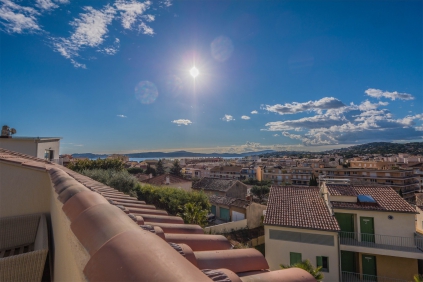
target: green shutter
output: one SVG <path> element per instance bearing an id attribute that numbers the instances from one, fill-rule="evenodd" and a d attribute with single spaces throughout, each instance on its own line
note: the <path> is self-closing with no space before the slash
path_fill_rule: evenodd
<path id="1" fill-rule="evenodd" d="M 290 265 L 295 265 L 293 264 L 300 263 L 302 260 L 302 254 L 300 253 L 290 252 Z"/>
<path id="2" fill-rule="evenodd" d="M 323 266 L 322 256 L 321 258 L 321 256 L 317 256 L 316 259 L 316 265 L 317 267 L 322 266 Z"/>

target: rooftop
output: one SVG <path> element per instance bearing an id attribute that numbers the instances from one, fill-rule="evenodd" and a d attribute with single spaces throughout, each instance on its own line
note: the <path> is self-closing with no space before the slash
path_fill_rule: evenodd
<path id="1" fill-rule="evenodd" d="M 217 235 L 206 235 L 199 226 L 183 224 L 181 217 L 166 215 L 165 211 L 156 210 L 155 207 L 61 166 L 36 158 L 2 149 L 0 149 L 0 164 L 4 170 L 18 172 L 22 179 L 31 184 L 33 174 L 23 168 L 35 169 L 39 175 L 49 179 L 51 187 L 44 187 L 43 191 L 51 191 L 51 202 L 50 206 L 52 235 L 53 255 L 49 257 L 54 260 L 54 279 L 76 275 L 72 270 L 80 271 L 82 279 L 90 281 L 238 281 L 293 281 L 315 281 L 308 273 L 298 269 L 268 271 L 268 265 L 261 253 L 254 249 L 233 250 L 225 237 Z M 10 193 L 5 189 L 25 189 L 25 186 L 13 187 L 14 180 L 6 174 L 2 173 L 2 193 Z M 9 206 L 9 214 L 14 207 L 19 208 L 22 199 L 8 198 L 8 202 L 16 202 L 16 205 Z M 73 255 L 60 253 L 59 249 L 73 253 Z M 35 189 L 35 182 L 33 186 L 27 185 L 31 190 Z"/>
<path id="2" fill-rule="evenodd" d="M 329 231 L 340 231 L 340 228 L 336 220 L 331 214 L 324 201 L 319 194 L 319 187 L 303 187 L 281 186 L 271 186 L 264 224 L 269 225 L 275 225 L 287 227 L 313 229 Z"/>
<path id="3" fill-rule="evenodd" d="M 224 196 L 210 195 L 208 198 L 212 204 L 224 205 L 229 206 L 233 206 L 242 208 L 246 208 L 250 203 L 249 201 L 241 199 L 230 197 Z"/>
<path id="4" fill-rule="evenodd" d="M 166 178 L 169 178 L 169 185 L 174 184 L 181 183 L 185 183 L 190 182 L 192 181 L 170 174 L 164 174 L 155 177 L 143 180 L 141 182 L 153 185 L 161 186 L 162 185 L 166 185 Z"/>
<path id="5" fill-rule="evenodd" d="M 369 195 L 376 201 L 376 205 L 363 204 L 359 202 L 346 202 L 330 201 L 334 209 L 357 209 L 381 211 L 412 213 L 416 213 L 415 209 L 402 198 L 391 187 L 385 186 L 370 186 L 350 185 L 330 184 L 326 184 L 329 194 L 335 196 L 348 196 Z"/>
<path id="6" fill-rule="evenodd" d="M 237 180 L 232 180 L 218 179 L 203 177 L 198 182 L 194 183 L 192 188 L 197 189 L 212 190 L 217 191 L 221 191 L 225 192 L 226 191 L 236 183 L 238 182 L 242 184 L 242 183 Z"/>

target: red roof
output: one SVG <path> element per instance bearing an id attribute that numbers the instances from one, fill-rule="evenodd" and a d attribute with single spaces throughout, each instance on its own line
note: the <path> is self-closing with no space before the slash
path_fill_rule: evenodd
<path id="1" fill-rule="evenodd" d="M 371 186 L 349 185 L 327 184 L 329 194 L 336 196 L 346 196 L 369 195 L 376 201 L 377 205 L 370 205 L 359 203 L 330 201 L 334 209 L 356 209 L 367 210 L 386 211 L 395 212 L 416 213 L 416 210 L 408 203 L 396 192 L 391 187 L 385 186 Z"/>
<path id="2" fill-rule="evenodd" d="M 9 151 L 0 148 L 0 161 L 42 170 L 48 172 L 52 185 L 53 193 L 57 193 L 59 201 L 63 203 L 63 212 L 69 217 L 71 230 L 88 252 L 90 257 L 83 271 L 89 281 L 199 281 L 239 281 L 238 273 L 251 272 L 250 281 L 277 281 L 295 278 L 299 281 L 315 281 L 308 273 L 301 271 L 294 272 L 285 270 L 266 272 L 267 263 L 263 256 L 255 249 L 239 250 L 232 250 L 227 239 L 219 235 L 205 235 L 199 226 L 185 225 L 179 217 L 155 214 L 150 213 L 156 211 L 154 207 L 64 167 L 40 159 Z M 213 269 L 212 273 L 208 272 L 205 267 Z M 259 270 L 259 275 L 253 272 Z"/>
<path id="3" fill-rule="evenodd" d="M 312 229 L 332 231 L 341 231 L 335 218 L 331 214 L 324 201 L 319 194 L 319 187 L 304 187 L 282 186 L 271 186 L 264 224 L 269 225 L 275 225 L 287 227 Z"/>

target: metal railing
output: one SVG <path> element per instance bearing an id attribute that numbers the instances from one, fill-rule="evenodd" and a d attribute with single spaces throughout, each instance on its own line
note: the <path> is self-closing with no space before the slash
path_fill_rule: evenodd
<path id="1" fill-rule="evenodd" d="M 423 253 L 423 239 L 415 235 L 414 237 L 406 237 L 383 235 L 375 234 L 371 234 L 351 232 L 346 232 L 340 231 L 340 243 L 345 245 L 349 245 L 366 247 L 386 249 L 393 250 L 415 252 L 419 253 Z"/>
<path id="2" fill-rule="evenodd" d="M 364 274 L 349 272 L 342 271 L 342 282 L 407 282 L 408 280 L 397 279 L 393 278 Z"/>

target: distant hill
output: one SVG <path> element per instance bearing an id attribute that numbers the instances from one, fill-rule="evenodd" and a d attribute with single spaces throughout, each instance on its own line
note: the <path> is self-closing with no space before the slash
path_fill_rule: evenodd
<path id="1" fill-rule="evenodd" d="M 264 154 L 260 155 L 263 157 L 280 156 L 289 156 L 308 157 L 312 157 L 316 155 L 329 154 L 337 154 L 342 156 L 346 158 L 350 158 L 356 155 L 376 154 L 385 155 L 389 155 L 401 153 L 405 153 L 415 155 L 419 154 L 423 155 L 423 142 L 416 142 L 400 144 L 401 143 L 379 142 L 374 142 L 372 143 L 362 144 L 339 149 L 336 149 L 318 152 L 300 151 L 283 151 Z"/>
<path id="2" fill-rule="evenodd" d="M 257 155 L 274 152 L 275 151 L 269 150 L 254 152 L 250 152 L 238 154 L 234 153 L 212 153 L 208 154 L 204 153 L 196 153 L 184 151 L 179 151 L 164 153 L 166 152 L 147 152 L 124 154 L 130 158 L 182 158 L 187 157 L 185 158 L 204 157 L 221 157 L 240 158 L 253 155 Z M 78 154 L 72 154 L 73 157 L 80 158 L 103 158 L 108 156 L 108 154 L 101 154 L 83 153 Z"/>
<path id="3" fill-rule="evenodd" d="M 401 143 L 378 142 L 370 143 L 352 146 L 351 147 L 326 151 L 326 153 L 336 153 L 341 155 L 350 156 L 354 155 L 375 154 L 388 155 L 392 154 L 405 153 L 414 155 L 423 154 L 423 142 L 416 142 L 400 144 Z"/>

